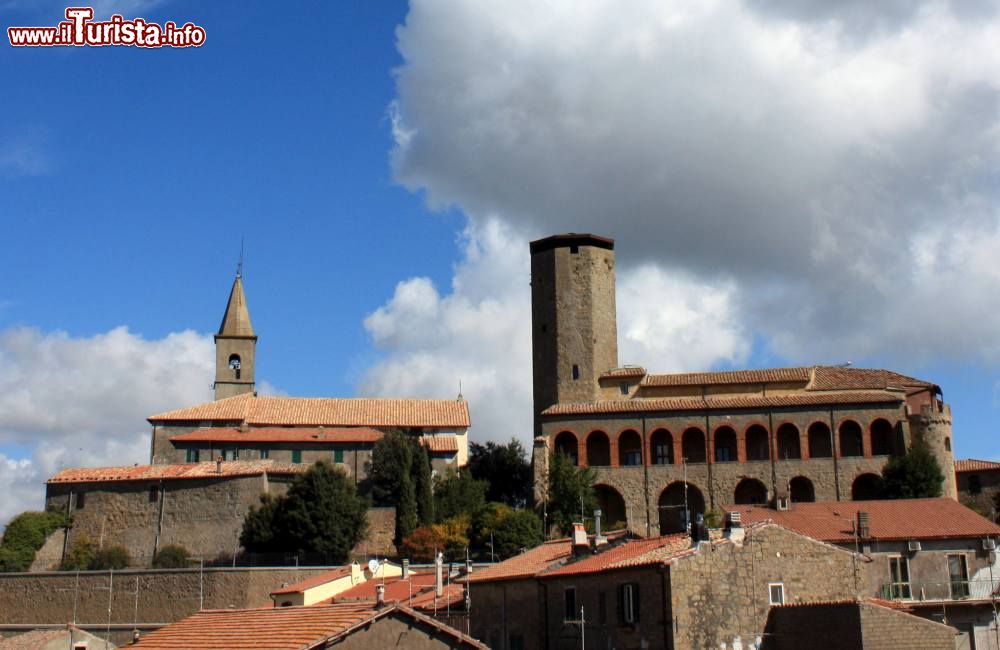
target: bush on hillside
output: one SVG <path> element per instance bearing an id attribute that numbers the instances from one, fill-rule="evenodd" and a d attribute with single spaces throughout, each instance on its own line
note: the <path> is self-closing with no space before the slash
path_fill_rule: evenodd
<path id="1" fill-rule="evenodd" d="M 48 537 L 59 528 L 68 525 L 69 520 L 66 515 L 54 511 L 38 512 L 29 511 L 16 516 L 7 526 L 0 544 L 0 572 L 27 571 L 34 560 L 36 552 L 42 547 Z"/>
<path id="2" fill-rule="evenodd" d="M 131 559 L 127 549 L 119 545 L 114 545 L 98 550 L 95 554 L 88 566 L 88 570 L 121 570 L 127 568 L 130 564 Z"/>
<path id="3" fill-rule="evenodd" d="M 189 567 L 190 557 L 189 551 L 183 545 L 166 545 L 155 554 L 152 564 L 153 568 L 162 569 L 170 569 L 185 568 Z"/>

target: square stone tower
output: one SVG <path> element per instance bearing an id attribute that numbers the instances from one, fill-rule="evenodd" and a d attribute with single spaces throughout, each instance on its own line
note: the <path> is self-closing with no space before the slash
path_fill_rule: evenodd
<path id="1" fill-rule="evenodd" d="M 541 435 L 539 414 L 552 404 L 598 400 L 600 395 L 599 376 L 618 366 L 616 316 L 614 243 L 612 239 L 586 234 L 569 233 L 547 237 L 530 243 L 532 300 L 533 384 L 535 435 Z"/>
<path id="2" fill-rule="evenodd" d="M 251 323 L 240 273 L 238 273 L 234 281 L 219 332 L 215 335 L 216 353 L 216 374 L 214 386 L 216 400 L 253 392 L 255 388 L 255 350 L 257 339 Z"/>

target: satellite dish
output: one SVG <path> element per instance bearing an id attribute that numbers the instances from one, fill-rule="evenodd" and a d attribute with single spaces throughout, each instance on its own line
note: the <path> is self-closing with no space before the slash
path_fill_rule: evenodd
<path id="1" fill-rule="evenodd" d="M 376 559 L 371 559 L 368 563 L 369 572 L 373 574 L 377 573 L 379 566 L 379 561 Z"/>

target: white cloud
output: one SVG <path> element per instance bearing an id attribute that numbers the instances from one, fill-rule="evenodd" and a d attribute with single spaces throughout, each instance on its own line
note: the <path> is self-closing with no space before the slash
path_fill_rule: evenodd
<path id="1" fill-rule="evenodd" d="M 22 510 L 43 508 L 44 480 L 63 467 L 129 464 L 149 462 L 150 428 L 145 418 L 154 413 L 209 400 L 215 361 L 212 337 L 189 331 L 173 333 L 159 340 L 147 340 L 121 327 L 90 337 L 74 337 L 62 332 L 43 332 L 33 328 L 14 328 L 0 331 L 0 444 L 30 449 L 30 458 L 18 459 L 0 453 L 0 492 L 6 496 L 0 504 L 0 524 Z"/>
<path id="2" fill-rule="evenodd" d="M 722 292 L 727 316 L 782 357 L 807 363 L 826 359 L 963 357 L 1000 363 L 1000 279 L 989 261 L 1000 227 L 996 173 L 1000 163 L 1000 21 L 986 3 L 900 3 L 680 2 L 644 0 L 622 4 L 611 0 L 483 3 L 473 0 L 412 0 L 406 24 L 398 29 L 398 46 L 405 62 L 397 71 L 397 97 L 392 106 L 395 178 L 437 207 L 458 206 L 478 233 L 491 220 L 530 237 L 568 230 L 615 236 L 624 297 L 626 277 L 643 267 Z M 412 285 L 393 299 L 440 309 L 428 286 Z M 696 336 L 702 320 L 673 326 L 676 336 Z M 470 291 L 458 293 L 472 306 L 488 297 Z M 703 358 L 741 358 L 735 343 L 730 352 Z"/>

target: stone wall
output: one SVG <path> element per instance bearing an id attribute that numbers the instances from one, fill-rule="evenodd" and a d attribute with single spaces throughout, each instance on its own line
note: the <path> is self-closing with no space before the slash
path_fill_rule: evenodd
<path id="1" fill-rule="evenodd" d="M 353 559 L 363 561 L 373 557 L 383 558 L 396 555 L 395 547 L 393 543 L 395 535 L 395 507 L 375 507 L 367 510 L 368 534 L 351 552 Z"/>
<path id="2" fill-rule="evenodd" d="M 522 579 L 497 581 L 486 583 L 473 583 L 471 589 L 472 607 L 470 613 L 470 634 L 488 645 L 494 650 L 509 650 L 520 641 L 524 650 L 537 650 L 543 647 L 544 632 L 543 625 L 543 612 L 540 607 L 544 593 L 540 584 L 532 577 Z"/>
<path id="3" fill-rule="evenodd" d="M 939 410 L 932 405 L 924 405 L 918 414 L 914 414 L 910 416 L 911 427 L 915 436 L 923 440 L 931 452 L 937 459 L 945 478 L 943 489 L 943 496 L 958 498 L 954 466 L 954 459 L 952 447 L 952 422 L 950 406 L 941 405 Z"/>
<path id="4" fill-rule="evenodd" d="M 996 498 L 1000 490 L 1000 470 L 988 470 L 956 473 L 956 484 L 959 501 L 967 506 L 992 520 L 996 520 L 997 506 Z M 977 482 L 977 486 L 969 484 Z"/>
<path id="5" fill-rule="evenodd" d="M 393 613 L 379 619 L 372 624 L 364 626 L 337 643 L 336 647 L 345 650 L 370 650 L 378 648 L 405 648 L 413 650 L 441 650 L 449 648 L 466 648 L 474 646 L 423 622 L 401 614 Z"/>

